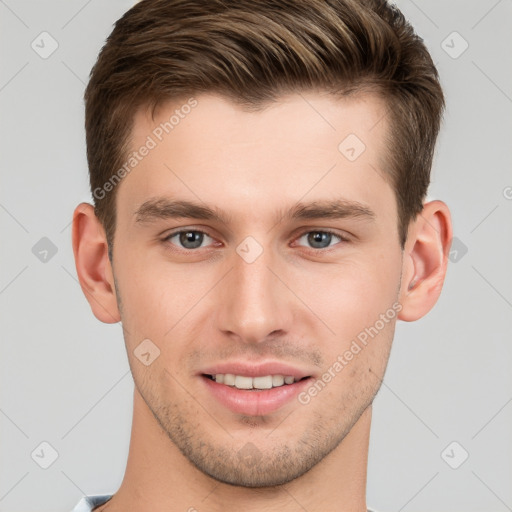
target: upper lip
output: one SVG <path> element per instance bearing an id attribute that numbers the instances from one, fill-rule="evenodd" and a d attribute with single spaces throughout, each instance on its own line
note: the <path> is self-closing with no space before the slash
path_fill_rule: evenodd
<path id="1" fill-rule="evenodd" d="M 233 361 L 231 362 L 224 362 L 207 367 L 201 370 L 199 374 L 207 375 L 226 374 L 231 374 L 243 376 L 256 377 L 274 375 L 292 376 L 298 380 L 312 375 L 306 370 L 301 369 L 282 362 L 270 361 L 257 364 L 255 363 L 252 364 L 246 361 Z"/>

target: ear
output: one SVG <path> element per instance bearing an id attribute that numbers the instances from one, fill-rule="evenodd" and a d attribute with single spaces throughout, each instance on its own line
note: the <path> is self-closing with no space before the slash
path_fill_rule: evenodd
<path id="1" fill-rule="evenodd" d="M 436 303 L 441 292 L 447 269 L 448 259 L 452 236 L 452 227 L 449 209 L 444 202 L 436 200 L 424 204 L 423 209 L 409 227 L 407 240 L 404 249 L 404 254 L 400 295 L 400 300 L 403 309 L 399 313 L 398 318 L 405 321 L 414 321 L 426 315 Z"/>
<path id="2" fill-rule="evenodd" d="M 100 222 L 96 216 L 92 204 L 82 203 L 76 207 L 73 216 L 72 242 L 78 280 L 96 318 L 105 323 L 116 323 L 121 319 L 117 303 L 112 268 L 108 255 L 108 247 L 105 232 Z"/>

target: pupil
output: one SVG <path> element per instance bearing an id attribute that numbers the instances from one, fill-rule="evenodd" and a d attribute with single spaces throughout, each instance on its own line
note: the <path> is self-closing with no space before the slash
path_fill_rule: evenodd
<path id="1" fill-rule="evenodd" d="M 185 232 L 180 234 L 180 243 L 186 248 L 196 248 L 201 246 L 202 238 L 202 233 L 196 232 Z"/>
<path id="2" fill-rule="evenodd" d="M 309 240 L 308 240 L 311 245 L 315 248 L 321 248 L 326 247 L 329 245 L 331 238 L 332 235 L 330 233 L 322 232 L 313 232 L 308 236 Z M 327 242 L 327 244 L 322 245 L 322 242 Z"/>

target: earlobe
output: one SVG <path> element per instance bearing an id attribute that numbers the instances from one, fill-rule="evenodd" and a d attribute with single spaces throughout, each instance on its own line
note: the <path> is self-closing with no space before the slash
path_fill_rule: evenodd
<path id="1" fill-rule="evenodd" d="M 409 234 L 404 251 L 404 259 L 402 272 L 403 280 L 400 295 L 400 301 L 403 308 L 397 318 L 406 321 L 414 321 L 426 315 L 433 307 L 439 298 L 447 270 L 448 258 L 452 237 L 452 227 L 449 209 L 444 202 L 435 200 L 425 204 L 422 211 L 410 227 Z"/>
<path id="2" fill-rule="evenodd" d="M 82 203 L 76 207 L 73 217 L 72 243 L 77 273 L 81 287 L 90 305 L 94 315 L 101 321 L 107 323 L 115 323 L 121 320 L 117 302 L 111 265 L 108 256 L 108 247 L 104 229 L 95 214 L 93 206 L 87 203 Z"/>

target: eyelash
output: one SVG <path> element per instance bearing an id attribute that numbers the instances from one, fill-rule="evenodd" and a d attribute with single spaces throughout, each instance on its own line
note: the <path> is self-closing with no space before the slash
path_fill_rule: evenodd
<path id="1" fill-rule="evenodd" d="M 323 248 L 316 248 L 301 246 L 307 249 L 314 252 L 327 252 L 333 249 L 335 245 L 344 242 L 349 242 L 349 239 L 345 237 L 334 231 L 327 229 L 317 230 L 306 230 L 300 233 L 296 238 L 296 240 L 300 239 L 305 235 L 311 233 L 326 233 L 334 236 L 340 239 L 340 242 L 331 247 Z M 170 244 L 170 239 L 182 233 L 192 232 L 196 233 L 200 233 L 209 237 L 213 239 L 214 237 L 210 236 L 207 232 L 199 229 L 182 229 L 168 234 L 162 241 Z M 191 253 L 197 251 L 203 247 L 192 249 L 181 248 L 177 247 L 179 251 Z"/>

